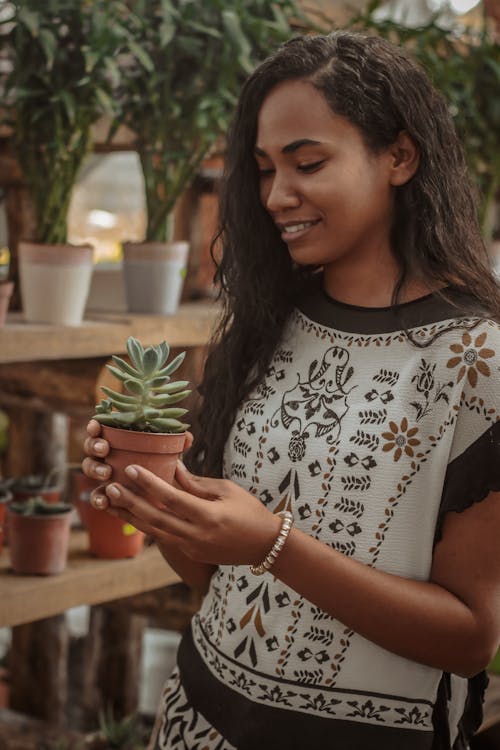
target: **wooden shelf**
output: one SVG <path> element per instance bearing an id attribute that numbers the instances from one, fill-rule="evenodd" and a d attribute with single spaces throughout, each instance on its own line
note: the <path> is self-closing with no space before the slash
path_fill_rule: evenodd
<path id="1" fill-rule="evenodd" d="M 59 614 L 72 607 L 84 604 L 93 605 L 163 587 L 180 581 L 178 575 L 171 569 L 155 546 L 146 547 L 136 558 L 120 560 L 104 560 L 93 557 L 88 550 L 88 536 L 84 530 L 72 530 L 71 535 L 70 550 L 67 569 L 61 575 L 49 576 L 24 576 L 13 574 L 10 568 L 8 550 L 4 549 L 0 559 L 0 627 L 18 625 Z"/>
<path id="2" fill-rule="evenodd" d="M 132 335 L 140 339 L 144 345 L 158 344 L 163 338 L 173 347 L 192 347 L 206 345 L 220 310 L 216 302 L 193 302 L 181 305 L 177 313 L 171 316 L 158 316 L 130 314 L 93 313 L 78 327 L 25 323 L 20 313 L 8 315 L 6 326 L 0 328 L 0 363 L 8 363 L 63 359 L 77 359 L 107 356 L 124 352 L 127 338 Z"/>

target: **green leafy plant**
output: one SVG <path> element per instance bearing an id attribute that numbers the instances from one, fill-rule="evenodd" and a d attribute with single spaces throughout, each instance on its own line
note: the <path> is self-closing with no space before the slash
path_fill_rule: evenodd
<path id="1" fill-rule="evenodd" d="M 381 20 L 376 16 L 381 0 L 372 0 L 364 10 L 349 21 L 348 27 L 378 34 L 408 49 L 427 71 L 436 86 L 446 98 L 458 133 L 462 139 L 471 176 L 481 196 L 480 217 L 486 239 L 490 239 L 492 232 L 492 206 L 500 186 L 500 101 L 498 94 L 500 87 L 500 46 L 491 34 L 485 17 L 482 29 L 464 27 L 457 22 L 454 26 L 445 28 L 440 25 L 437 14 L 429 23 L 417 28 L 406 26 L 388 19 Z"/>
<path id="2" fill-rule="evenodd" d="M 106 365 L 110 372 L 123 383 L 127 393 L 118 392 L 105 386 L 100 387 L 108 398 L 101 401 L 93 418 L 105 425 L 144 432 L 163 433 L 179 433 L 184 431 L 190 426 L 178 420 L 187 412 L 186 408 L 172 407 L 189 395 L 191 391 L 186 389 L 188 381 L 171 382 L 171 376 L 182 363 L 185 357 L 185 352 L 180 353 L 167 365 L 170 349 L 165 340 L 160 345 L 144 347 L 135 337 L 129 337 L 127 341 L 127 350 L 131 363 L 117 356 L 112 357 L 114 365 Z"/>
<path id="3" fill-rule="evenodd" d="M 40 515 L 45 516 L 58 515 L 62 513 L 67 513 L 72 510 L 72 506 L 65 503 L 52 503 L 46 502 L 41 496 L 33 496 L 25 501 L 19 502 L 13 502 L 9 504 L 9 509 L 18 514 L 27 516 Z"/>
<path id="4" fill-rule="evenodd" d="M 144 176 L 147 213 L 146 240 L 165 241 L 172 237 L 171 213 L 175 203 L 192 179 L 198 166 L 220 135 L 227 130 L 241 84 L 254 67 L 280 42 L 291 37 L 297 24 L 306 27 L 306 22 L 295 0 L 202 0 L 135 0 L 130 6 L 128 20 L 130 53 L 120 59 L 120 79 L 116 94 L 118 111 L 110 136 L 121 123 L 127 125 L 136 135 L 135 147 L 139 155 Z"/>
<path id="5" fill-rule="evenodd" d="M 106 748 L 110 750 L 140 750 L 144 748 L 143 739 L 143 732 L 135 715 L 131 715 L 120 719 L 115 718 L 112 708 L 108 707 L 106 711 L 99 711 L 99 722 L 100 734 L 102 738 L 106 743 Z"/>
<path id="6" fill-rule="evenodd" d="M 117 82 L 118 70 L 114 59 L 126 44 L 129 34 L 122 21 L 128 12 L 124 3 L 108 0 L 102 3 L 83 0 L 12 0 L 4 4 L 0 30 L 0 42 L 4 64 L 0 78 L 0 97 L 6 112 L 5 120 L 12 128 L 12 139 L 34 206 L 36 218 L 36 240 L 45 243 L 65 243 L 67 234 L 66 219 L 72 188 L 91 142 L 91 125 L 103 114 L 114 115 L 112 88 Z"/>

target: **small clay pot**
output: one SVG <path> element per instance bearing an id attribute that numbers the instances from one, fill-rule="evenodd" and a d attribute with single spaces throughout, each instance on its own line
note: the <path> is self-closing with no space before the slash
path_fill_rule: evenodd
<path id="1" fill-rule="evenodd" d="M 61 485 L 52 485 L 45 487 L 44 476 L 29 475 L 16 478 L 10 486 L 14 502 L 22 502 L 34 496 L 41 496 L 45 502 L 54 503 L 58 503 L 61 501 L 62 489 Z"/>
<path id="2" fill-rule="evenodd" d="M 182 454 L 187 433 L 148 433 L 103 426 L 101 435 L 110 445 L 110 451 L 105 461 L 113 468 L 112 480 L 134 490 L 135 486 L 132 480 L 124 473 L 124 469 L 131 464 L 137 464 L 149 470 L 167 482 L 171 484 L 173 480 L 177 461 Z M 157 507 L 162 507 L 159 503 Z"/>
<path id="3" fill-rule="evenodd" d="M 125 521 L 102 510 L 97 510 L 89 503 L 85 514 L 86 524 L 89 536 L 89 548 L 91 553 L 100 558 L 107 559 L 118 559 L 134 557 L 141 551 L 144 545 L 145 535 Z"/>
<path id="4" fill-rule="evenodd" d="M 61 573 L 66 567 L 69 543 L 71 516 L 71 507 L 67 506 L 65 510 L 60 513 L 49 515 L 23 515 L 8 508 L 7 513 L 9 529 L 9 548 L 12 568 L 15 573 L 31 575 L 52 575 Z"/>

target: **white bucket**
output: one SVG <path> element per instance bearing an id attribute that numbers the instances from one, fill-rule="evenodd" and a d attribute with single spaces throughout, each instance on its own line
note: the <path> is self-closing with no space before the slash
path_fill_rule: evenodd
<path id="1" fill-rule="evenodd" d="M 174 314 L 178 307 L 182 291 L 186 270 L 189 251 L 189 242 L 174 242 L 170 243 L 123 243 L 123 268 L 128 312 L 168 315 Z"/>
<path id="2" fill-rule="evenodd" d="M 27 322 L 55 324 L 73 326 L 80 325 L 89 291 L 93 265 L 93 248 L 89 245 L 78 246 L 66 245 L 44 245 L 25 242 L 19 244 L 19 260 L 20 288 L 23 305 L 24 317 Z"/>

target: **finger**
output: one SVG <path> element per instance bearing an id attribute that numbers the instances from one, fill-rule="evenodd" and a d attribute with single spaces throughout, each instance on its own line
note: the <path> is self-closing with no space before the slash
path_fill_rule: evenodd
<path id="1" fill-rule="evenodd" d="M 117 482 L 106 486 L 107 499 L 111 506 L 120 512 L 125 511 L 130 514 L 132 524 L 135 525 L 136 521 L 148 524 L 153 528 L 181 537 L 187 536 L 192 531 L 192 524 L 187 520 L 165 510 L 161 510 L 127 488 Z"/>
<path id="2" fill-rule="evenodd" d="M 93 460 L 89 457 L 86 457 L 82 462 L 82 469 L 85 475 L 90 478 L 102 481 L 106 481 L 110 479 L 112 471 L 112 467 L 107 464 Z"/>
<path id="3" fill-rule="evenodd" d="M 99 436 L 101 432 L 101 426 L 99 422 L 95 419 L 91 419 L 87 425 L 87 432 L 93 439 Z"/>
<path id="4" fill-rule="evenodd" d="M 137 465 L 132 465 L 125 468 L 126 474 L 150 501 L 154 506 L 159 503 L 167 509 L 181 518 L 196 522 L 204 519 L 204 509 L 198 498 L 166 482 L 145 468 Z"/>
<path id="5" fill-rule="evenodd" d="M 93 490 L 90 496 L 90 503 L 93 508 L 97 510 L 106 510 L 109 506 L 109 502 L 106 496 L 105 491 L 105 485 L 101 485 Z"/>
<path id="6" fill-rule="evenodd" d="M 110 447 L 108 442 L 100 437 L 96 439 L 92 437 L 88 436 L 84 442 L 84 449 L 88 456 L 106 457 L 109 453 Z"/>
<path id="7" fill-rule="evenodd" d="M 134 515 L 127 510 L 122 508 L 118 508 L 111 511 L 107 509 L 107 512 L 120 518 L 148 536 L 163 544 L 167 544 L 171 547 L 180 548 L 183 540 L 180 537 L 157 528 L 146 521 Z"/>
<path id="8" fill-rule="evenodd" d="M 202 477 L 193 474 L 187 469 L 182 461 L 178 460 L 176 467 L 175 477 L 181 487 L 188 492 L 204 499 L 211 500 L 221 496 L 224 492 L 226 484 L 226 480 L 214 478 Z"/>
<path id="9" fill-rule="evenodd" d="M 188 452 L 192 445 L 194 440 L 193 434 L 189 431 L 188 432 L 187 430 L 183 449 L 182 453 Z"/>

